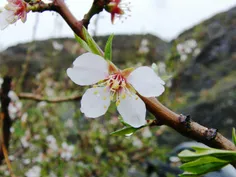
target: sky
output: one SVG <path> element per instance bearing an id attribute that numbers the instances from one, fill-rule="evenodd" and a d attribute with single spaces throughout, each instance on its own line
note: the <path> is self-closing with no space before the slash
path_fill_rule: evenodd
<path id="1" fill-rule="evenodd" d="M 206 19 L 207 19 L 220 12 L 226 11 L 236 5 L 236 0 L 144 0 L 123 0 L 122 4 L 128 4 L 131 11 L 126 11 L 125 16 L 116 20 L 114 26 L 110 21 L 110 14 L 105 11 L 100 14 L 96 25 L 95 26 L 96 17 L 92 18 L 89 28 L 92 34 L 96 28 L 96 33 L 99 35 L 112 34 L 110 33 L 121 34 L 144 34 L 151 33 L 165 40 L 170 40 L 178 36 L 180 33 Z M 13 25 L 9 25 L 7 28 L 0 32 L 0 49 L 4 49 L 9 46 L 30 41 L 34 39 L 42 40 L 54 37 L 73 37 L 73 33 L 66 23 L 62 19 L 58 14 L 50 12 L 45 12 L 41 14 L 37 13 L 28 13 L 27 20 L 24 24 L 20 21 Z M 94 0 L 66 0 L 67 5 L 74 15 L 80 20 L 87 11 L 88 11 L 93 1 Z M 0 7 L 6 3 L 6 0 L 0 0 Z"/>

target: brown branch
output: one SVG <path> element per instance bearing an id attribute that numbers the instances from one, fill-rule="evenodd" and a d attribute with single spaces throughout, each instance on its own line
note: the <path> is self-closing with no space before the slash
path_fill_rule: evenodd
<path id="1" fill-rule="evenodd" d="M 145 103 L 148 109 L 152 114 L 156 116 L 158 124 L 159 125 L 163 124 L 168 126 L 174 129 L 178 132 L 185 136 L 201 142 L 211 147 L 229 150 L 236 150 L 236 148 L 233 143 L 219 133 L 215 131 L 198 124 L 198 123 L 187 120 L 182 120 L 184 116 L 175 113 L 167 108 L 159 102 L 154 98 L 147 98 L 140 96 Z M 87 24 L 86 20 L 77 21 L 75 17 L 71 13 L 65 4 L 63 0 L 55 0 L 50 6 L 52 8 L 46 7 L 45 10 L 53 10 L 59 13 L 64 19 L 75 33 L 80 37 L 84 39 L 82 28 L 84 24 L 83 23 Z M 101 9 L 98 8 L 97 13 L 95 8 L 92 7 L 93 10 L 84 17 L 90 19 L 94 14 L 99 13 Z M 94 2 L 102 2 L 102 0 L 94 0 Z M 102 5 L 100 4 L 93 4 L 93 6 L 98 5 Z M 40 9 L 43 10 L 45 9 Z"/>
<path id="2" fill-rule="evenodd" d="M 93 4 L 90 9 L 88 13 L 84 15 L 84 17 L 82 21 L 84 26 L 87 28 L 88 28 L 88 26 L 92 17 L 96 14 L 97 14 L 103 11 L 105 4 L 106 4 L 104 0 L 94 0 Z"/>
<path id="3" fill-rule="evenodd" d="M 10 138 L 10 129 L 12 124 L 12 120 L 10 118 L 8 108 L 10 101 L 11 101 L 9 97 L 8 98 L 8 94 L 11 88 L 11 83 L 12 79 L 11 78 L 6 76 L 5 78 L 4 76 L 4 81 L 2 85 L 2 89 L 0 94 L 1 108 L 0 116 L 2 124 L 1 127 L 2 132 L 0 133 L 1 135 L 1 139 L 0 144 L 1 142 L 0 151 L 0 164 L 1 164 L 4 158 L 4 154 L 3 149 L 4 151 L 3 147 L 5 147 L 7 151 L 8 150 Z"/>
<path id="4" fill-rule="evenodd" d="M 17 95 L 19 96 L 18 97 L 21 99 L 28 100 L 39 101 L 37 102 L 42 101 L 44 101 L 50 103 L 56 103 L 67 102 L 79 100 L 81 99 L 81 95 L 77 95 L 68 97 L 50 98 L 46 98 L 39 95 L 37 95 L 30 93 L 21 93 Z"/>
<path id="5" fill-rule="evenodd" d="M 74 32 L 76 34 L 86 41 L 85 37 L 84 37 L 82 29 L 83 29 L 83 26 L 87 28 L 89 24 L 92 17 L 96 14 L 100 13 L 104 8 L 104 5 L 107 3 L 103 0 L 94 0 L 94 1 L 88 13 L 84 15 L 84 17 L 82 20 L 78 21 L 71 12 L 66 5 L 64 1 L 65 0 L 54 0 L 53 3 L 51 3 L 47 4 L 41 1 L 41 2 L 34 4 L 32 4 L 34 8 L 31 10 L 34 12 L 53 11 L 54 11 L 60 14 Z"/>
<path id="6" fill-rule="evenodd" d="M 211 130 L 215 130 L 213 129 L 209 129 L 193 121 L 189 120 L 185 116 L 177 114 L 170 110 L 159 102 L 156 98 L 149 98 L 143 97 L 139 95 L 146 104 L 147 108 L 156 118 L 160 122 L 164 125 L 166 125 L 172 128 L 181 134 L 192 139 L 203 143 L 211 147 L 228 150 L 236 150 L 236 146 L 229 140 L 223 136 L 219 133 L 214 131 L 211 134 Z"/>

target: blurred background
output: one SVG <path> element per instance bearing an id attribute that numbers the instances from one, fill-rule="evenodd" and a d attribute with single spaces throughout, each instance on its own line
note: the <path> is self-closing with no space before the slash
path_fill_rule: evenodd
<path id="1" fill-rule="evenodd" d="M 180 163 L 176 155 L 179 149 L 190 147 L 189 143 L 178 146 L 181 142 L 192 141 L 183 137 L 168 127 L 145 127 L 129 137 L 117 137 L 108 135 L 114 131 L 122 128 L 114 104 L 105 116 L 98 119 L 87 119 L 80 112 L 80 100 L 67 102 L 51 103 L 26 99 L 18 96 L 25 93 L 45 99 L 65 98 L 73 96 L 82 95 L 86 88 L 77 86 L 69 80 L 65 72 L 77 56 L 85 52 L 73 38 L 73 33 L 59 15 L 51 12 L 46 12 L 42 14 L 28 14 L 27 20 L 24 25 L 19 21 L 0 32 L 0 86 L 5 75 L 13 77 L 11 97 L 12 101 L 9 107 L 10 115 L 12 122 L 9 152 L 9 158 L 16 176 L 36 177 L 43 176 L 54 177 L 101 176 L 174 177 L 181 172 L 178 167 Z M 162 103 L 174 111 L 188 115 L 195 121 L 206 126 L 216 128 L 226 137 L 231 138 L 232 127 L 236 125 L 236 78 L 236 0 L 200 0 L 196 1 L 182 0 L 150 0 L 145 2 L 137 0 L 128 5 L 131 11 L 127 11 L 121 19 L 116 19 L 115 24 L 111 24 L 109 14 L 105 11 L 92 19 L 89 30 L 102 49 L 110 33 L 116 33 L 113 43 L 113 62 L 118 65 L 121 69 L 132 66 L 149 65 L 162 77 L 171 76 L 166 82 L 166 92 L 158 98 Z M 91 6 L 92 0 L 67 0 L 66 2 L 77 18 L 81 19 Z M 6 164 L 2 163 L 0 167 L 0 176 L 10 176 Z M 146 119 L 153 119 L 152 115 L 148 113 Z M 5 1 L 1 0 L 0 5 L 4 5 Z M 129 4 L 128 0 L 122 3 Z M 208 174 L 212 176 L 216 174 Z"/>

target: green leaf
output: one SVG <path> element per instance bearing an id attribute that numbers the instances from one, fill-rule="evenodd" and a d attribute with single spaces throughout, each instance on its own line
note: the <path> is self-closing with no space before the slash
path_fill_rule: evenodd
<path id="1" fill-rule="evenodd" d="M 229 161 L 229 162 L 234 160 L 236 157 L 236 151 L 232 151 L 216 149 L 212 148 L 204 147 L 192 147 L 195 151 L 195 152 L 187 150 L 185 150 L 178 154 L 178 156 L 181 160 L 186 162 L 195 160 L 199 158 L 207 156 L 211 156 L 224 160 Z"/>
<path id="2" fill-rule="evenodd" d="M 167 81 L 172 78 L 172 75 L 163 75 L 165 76 L 161 76 L 161 79 L 166 82 Z"/>
<path id="3" fill-rule="evenodd" d="M 113 33 L 112 35 L 110 35 L 106 43 L 105 50 L 105 59 L 110 60 L 111 62 L 112 58 L 112 43 L 114 35 Z"/>
<path id="4" fill-rule="evenodd" d="M 14 133 L 17 137 L 21 137 L 25 134 L 25 130 L 21 125 L 21 121 L 16 121 L 15 125 L 14 126 Z"/>
<path id="5" fill-rule="evenodd" d="M 194 174 L 190 172 L 185 172 L 182 174 L 177 175 L 180 177 L 199 177 L 199 175 Z"/>
<path id="6" fill-rule="evenodd" d="M 118 116 L 119 121 L 125 126 L 128 127 L 132 127 L 132 126 L 125 122 L 121 116 Z"/>
<path id="7" fill-rule="evenodd" d="M 200 175 L 204 174 L 208 172 L 215 171 L 223 167 L 228 164 L 228 161 L 222 160 L 214 157 L 208 156 L 207 157 L 203 157 L 191 162 L 186 163 L 179 167 L 183 170 L 187 172 L 189 172 L 195 175 Z"/>
<path id="8" fill-rule="evenodd" d="M 123 136 L 132 134 L 138 130 L 139 129 L 141 128 L 136 128 L 129 126 L 130 127 L 125 127 L 121 129 L 114 132 L 110 133 L 110 135 L 117 136 Z"/>
<path id="9" fill-rule="evenodd" d="M 235 128 L 233 128 L 232 133 L 232 140 L 235 146 L 236 146 L 236 132 Z"/>
<path id="10" fill-rule="evenodd" d="M 85 49 L 86 51 L 91 52 L 92 52 L 90 48 L 85 41 L 75 34 L 75 38 L 78 43 L 79 43 L 81 47 Z"/>
<path id="11" fill-rule="evenodd" d="M 93 39 L 88 32 L 84 26 L 83 28 L 83 33 L 85 36 L 85 41 L 89 47 L 92 53 L 102 56 L 103 56 L 103 55 L 100 49 L 96 43 Z"/>

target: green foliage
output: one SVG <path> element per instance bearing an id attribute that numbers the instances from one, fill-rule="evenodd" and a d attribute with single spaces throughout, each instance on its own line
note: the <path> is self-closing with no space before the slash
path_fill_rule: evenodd
<path id="1" fill-rule="evenodd" d="M 114 35 L 113 33 L 112 35 L 110 35 L 106 43 L 105 50 L 105 59 L 110 60 L 111 62 L 112 58 L 112 43 Z"/>
<path id="2" fill-rule="evenodd" d="M 232 133 L 232 140 L 234 143 L 236 147 L 236 132 L 235 128 L 233 128 Z"/>
<path id="3" fill-rule="evenodd" d="M 103 55 L 99 47 L 95 41 L 93 39 L 88 32 L 84 26 L 83 28 L 83 33 L 85 37 L 85 41 L 89 47 L 92 52 L 92 53 L 103 56 Z"/>
<path id="4" fill-rule="evenodd" d="M 85 27 L 83 27 L 83 32 L 85 40 L 84 40 L 75 34 L 75 38 L 76 40 L 81 46 L 83 48 L 87 51 L 95 54 L 103 56 L 101 55 L 103 55 L 98 45 L 97 44 L 90 35 Z"/>
<path id="5" fill-rule="evenodd" d="M 190 162 L 183 164 L 180 168 L 183 170 L 189 172 L 186 174 L 179 175 L 182 177 L 186 177 L 190 175 L 200 175 L 213 171 L 217 170 L 223 167 L 228 164 L 228 161 L 221 160 L 217 158 L 209 156 L 206 156 Z"/>
<path id="6" fill-rule="evenodd" d="M 81 47 L 85 49 L 86 51 L 91 52 L 92 52 L 90 48 L 85 41 L 75 34 L 75 38 L 78 43 L 79 43 Z"/>
<path id="7" fill-rule="evenodd" d="M 167 81 L 169 81 L 172 77 L 172 75 L 163 75 L 165 76 L 161 76 L 161 79 L 166 82 Z"/>
<path id="8" fill-rule="evenodd" d="M 213 171 L 217 170 L 234 161 L 236 157 L 236 152 L 234 151 L 221 150 L 212 148 L 196 147 L 191 147 L 196 151 L 185 150 L 180 153 L 178 155 L 181 160 L 185 162 L 180 168 L 184 170 L 186 172 L 180 175 L 182 177 L 196 176 L 204 174 Z"/>
<path id="9" fill-rule="evenodd" d="M 110 133 L 110 135 L 117 136 L 126 136 L 131 135 L 139 129 L 141 128 L 136 128 L 129 126 L 130 127 L 125 127 L 121 129 L 114 132 Z"/>

